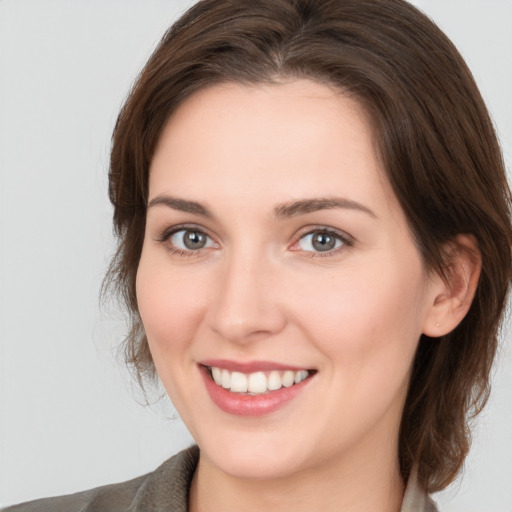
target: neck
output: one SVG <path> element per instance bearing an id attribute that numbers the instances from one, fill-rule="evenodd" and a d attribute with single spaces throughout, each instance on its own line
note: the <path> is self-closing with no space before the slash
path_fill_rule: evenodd
<path id="1" fill-rule="evenodd" d="M 400 512 L 404 490 L 404 485 L 400 475 L 395 446 L 391 451 L 394 456 L 386 458 L 387 463 L 382 464 L 375 462 L 385 460 L 374 453 L 369 453 L 367 458 L 358 457 L 356 463 L 345 458 L 342 462 L 334 461 L 321 467 L 316 467 L 272 480 L 260 479 L 241 479 L 227 474 L 218 469 L 202 454 L 191 486 L 189 508 L 190 512 L 211 512 L 221 510 L 225 512 L 259 512 L 265 509 L 282 512 L 304 512 L 313 510 L 355 512 Z"/>

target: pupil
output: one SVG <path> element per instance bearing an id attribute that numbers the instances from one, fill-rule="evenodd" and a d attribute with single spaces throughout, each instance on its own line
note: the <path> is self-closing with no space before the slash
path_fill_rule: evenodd
<path id="1" fill-rule="evenodd" d="M 313 238 L 313 245 L 316 250 L 321 251 L 328 251 L 334 248 L 335 244 L 335 239 L 331 235 L 324 233 L 318 233 Z"/>
<path id="2" fill-rule="evenodd" d="M 184 236 L 184 245 L 189 249 L 198 249 L 203 248 L 206 242 L 206 238 L 204 234 L 193 231 L 187 231 Z"/>

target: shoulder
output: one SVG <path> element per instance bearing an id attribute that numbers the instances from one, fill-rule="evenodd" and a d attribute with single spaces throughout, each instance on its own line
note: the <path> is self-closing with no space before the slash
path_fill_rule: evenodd
<path id="1" fill-rule="evenodd" d="M 165 511 L 186 512 L 187 508 L 189 486 L 198 462 L 199 452 L 197 447 L 193 446 L 170 458 L 154 471 L 147 474 L 125 482 L 108 485 L 70 495 L 41 499 L 4 508 L 1 512 L 102 512 L 108 511 L 113 512 L 156 512 Z"/>

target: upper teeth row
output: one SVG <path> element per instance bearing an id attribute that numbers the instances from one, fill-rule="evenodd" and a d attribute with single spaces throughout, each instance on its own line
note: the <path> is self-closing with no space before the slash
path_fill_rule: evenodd
<path id="1" fill-rule="evenodd" d="M 214 367 L 210 368 L 213 379 L 217 385 L 221 386 L 234 392 L 264 393 L 268 391 L 278 390 L 282 387 L 289 387 L 302 381 L 308 377 L 309 373 L 306 369 L 297 371 L 288 370 L 283 372 L 279 371 L 272 371 L 268 373 L 268 377 L 265 372 L 258 372 L 247 374 L 235 371 L 231 372 L 225 369 Z"/>

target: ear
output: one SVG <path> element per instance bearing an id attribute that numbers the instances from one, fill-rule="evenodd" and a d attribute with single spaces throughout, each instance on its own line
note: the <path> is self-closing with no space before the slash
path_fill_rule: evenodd
<path id="1" fill-rule="evenodd" d="M 445 248 L 446 260 L 443 276 L 437 273 L 432 276 L 432 303 L 424 322 L 422 333 L 430 337 L 439 337 L 447 334 L 457 327 L 469 310 L 475 294 L 481 270 L 481 255 L 476 238 L 472 235 L 457 235 Z"/>

